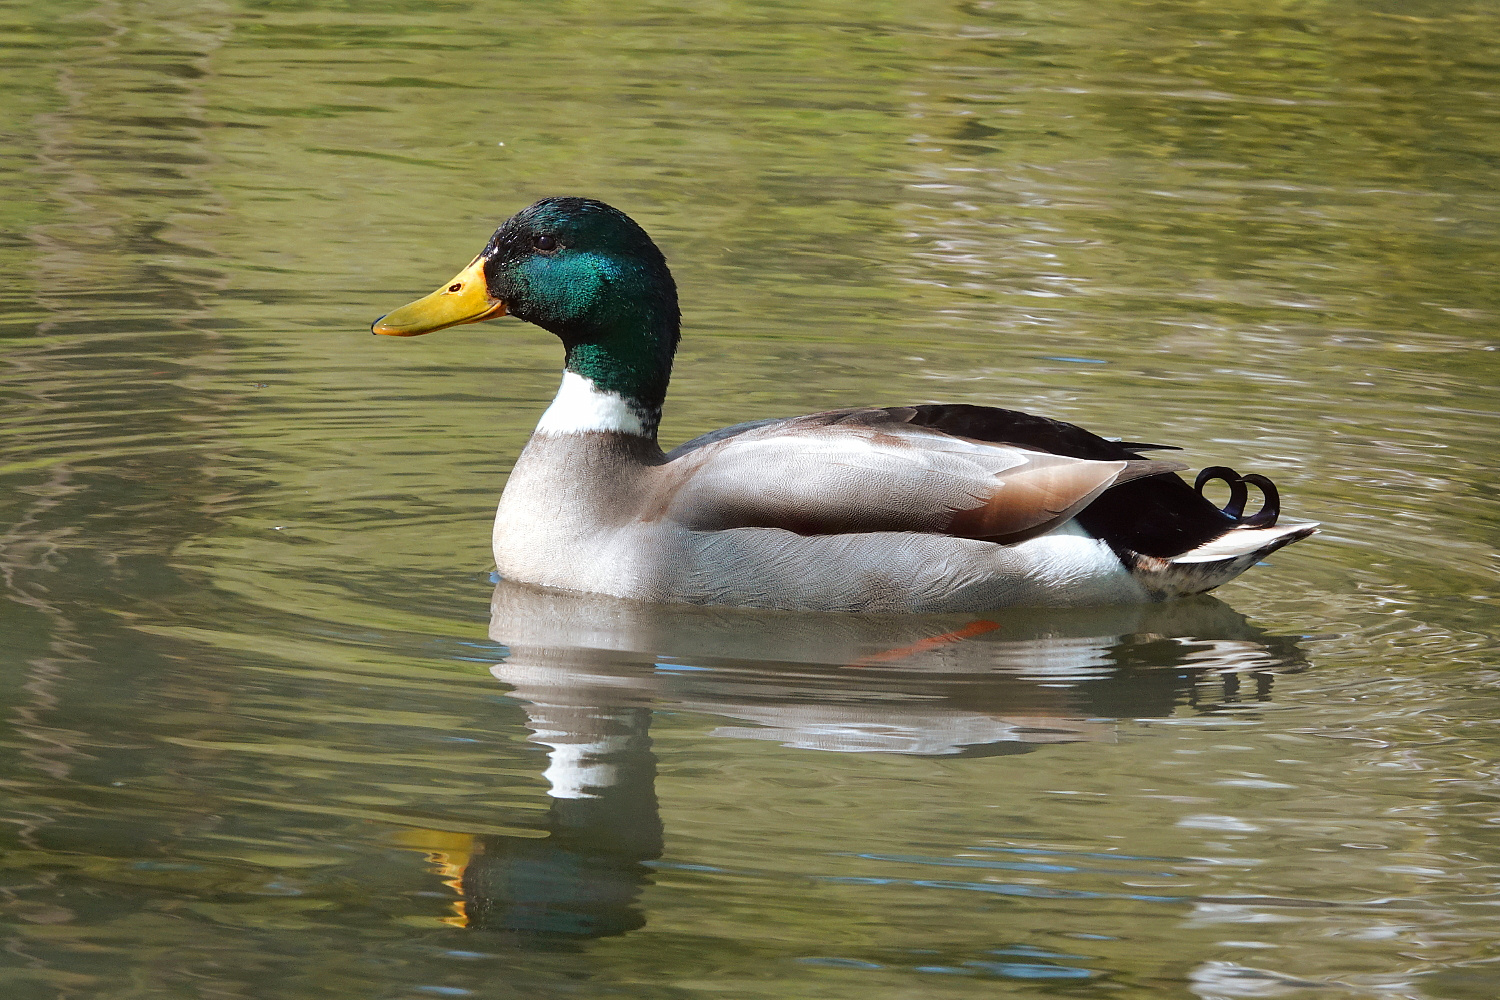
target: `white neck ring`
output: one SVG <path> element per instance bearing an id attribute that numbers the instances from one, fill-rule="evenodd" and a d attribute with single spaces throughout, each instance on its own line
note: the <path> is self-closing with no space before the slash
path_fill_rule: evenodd
<path id="1" fill-rule="evenodd" d="M 537 425 L 536 432 L 556 435 L 610 432 L 649 436 L 645 423 L 637 409 L 619 393 L 600 390 L 593 381 L 572 371 L 565 371 L 557 394 Z"/>

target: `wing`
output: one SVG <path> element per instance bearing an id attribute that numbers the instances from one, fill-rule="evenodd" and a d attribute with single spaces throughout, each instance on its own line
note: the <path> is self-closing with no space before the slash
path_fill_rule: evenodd
<path id="1" fill-rule="evenodd" d="M 1077 458 L 1101 460 L 1127 460 L 1141 458 L 1137 452 L 1162 449 L 1180 450 L 1177 446 L 1120 441 L 1102 437 L 1076 425 L 1015 410 L 970 404 L 920 404 L 911 406 L 838 410 L 795 419 L 897 423 L 927 428 L 953 436 L 979 441 L 1010 444 L 1029 450 Z M 770 418 L 736 424 L 712 431 L 679 445 L 667 455 L 670 460 L 709 444 L 774 424 L 782 425 L 794 422 L 781 418 Z"/>
<path id="2" fill-rule="evenodd" d="M 700 531 L 742 527 L 775 527 L 810 535 L 887 531 L 926 532 L 1009 543 L 1038 535 L 1068 520 L 1114 484 L 1182 468 L 1179 463 L 1146 461 L 1129 454 L 1109 459 L 1080 458 L 998 442 L 971 439 L 913 421 L 914 408 L 837 410 L 788 420 L 754 422 L 704 436 L 670 453 L 648 507 L 653 516 L 667 517 Z"/>

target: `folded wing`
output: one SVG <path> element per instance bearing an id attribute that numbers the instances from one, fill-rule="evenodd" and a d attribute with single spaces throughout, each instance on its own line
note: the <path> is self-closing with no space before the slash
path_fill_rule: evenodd
<path id="1" fill-rule="evenodd" d="M 1064 456 L 1002 443 L 977 440 L 910 423 L 900 412 L 873 409 L 839 411 L 735 427 L 688 443 L 668 456 L 653 496 L 646 498 L 651 516 L 666 517 L 699 531 L 753 526 L 780 528 L 806 535 L 890 531 L 925 532 L 1008 543 L 1034 537 L 1066 522 L 1109 488 L 1130 480 L 1184 468 L 1178 463 L 1138 459 L 1098 460 Z"/>

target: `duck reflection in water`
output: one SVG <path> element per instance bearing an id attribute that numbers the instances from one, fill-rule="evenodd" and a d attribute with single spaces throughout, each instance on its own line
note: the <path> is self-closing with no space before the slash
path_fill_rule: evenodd
<path id="1" fill-rule="evenodd" d="M 981 618 L 970 616 L 855 616 L 644 604 L 597 595 L 552 591 L 502 582 L 493 594 L 490 637 L 510 652 L 492 671 L 524 706 L 533 741 L 548 747 L 551 804 L 544 838 L 480 836 L 460 879 L 468 927 L 520 935 L 535 945 L 616 935 L 646 923 L 638 898 L 664 848 L 649 730 L 653 708 L 693 712 L 733 721 L 712 731 L 714 736 L 761 739 L 813 750 L 973 757 L 1027 752 L 1047 743 L 1114 740 L 1114 719 L 1170 716 L 1178 705 L 1241 701 L 1241 678 L 1252 678 L 1256 700 L 1268 699 L 1273 674 L 1301 670 L 1306 664 L 1293 639 L 1268 635 L 1218 600 L 1206 597 L 1165 604 L 1067 610 L 1009 610 Z"/>
<path id="2" fill-rule="evenodd" d="M 542 939 L 563 940 L 612 936 L 643 926 L 645 919 L 636 902 L 649 873 L 643 863 L 661 856 L 663 831 L 654 785 L 657 765 L 649 741 L 650 708 L 554 699 L 549 703 L 528 703 L 527 709 L 534 740 L 552 747 L 546 776 L 551 784 L 545 839 L 485 835 L 465 868 L 461 880 L 466 921 L 471 928 L 514 932 Z"/>

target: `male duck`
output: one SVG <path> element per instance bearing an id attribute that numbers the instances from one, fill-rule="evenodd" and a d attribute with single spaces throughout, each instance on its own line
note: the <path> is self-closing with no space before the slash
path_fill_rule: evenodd
<path id="1" fill-rule="evenodd" d="M 532 584 L 653 601 L 847 611 L 974 611 L 1009 606 L 1074 606 L 1168 599 L 1207 591 L 1230 580 L 1271 551 L 1314 533 L 1315 523 L 1277 524 L 1278 499 L 1271 481 L 1220 467 L 1204 469 L 1193 488 L 1174 474 L 1183 464 L 1144 459 L 1139 452 L 1164 446 L 1114 442 L 1069 424 L 1011 410 L 962 404 L 845 409 L 792 418 L 753 421 L 710 432 L 663 454 L 656 435 L 680 329 L 676 287 L 661 251 L 634 220 L 598 200 L 545 198 L 506 221 L 469 265 L 442 288 L 375 321 L 374 334 L 412 336 L 510 314 L 557 334 L 567 350 L 562 385 L 516 463 L 499 505 L 493 535 L 495 561 L 503 577 Z M 1228 482 L 1232 499 L 1222 511 L 1200 494 L 1211 478 Z M 1265 495 L 1261 511 L 1244 517 L 1247 482 Z"/>

